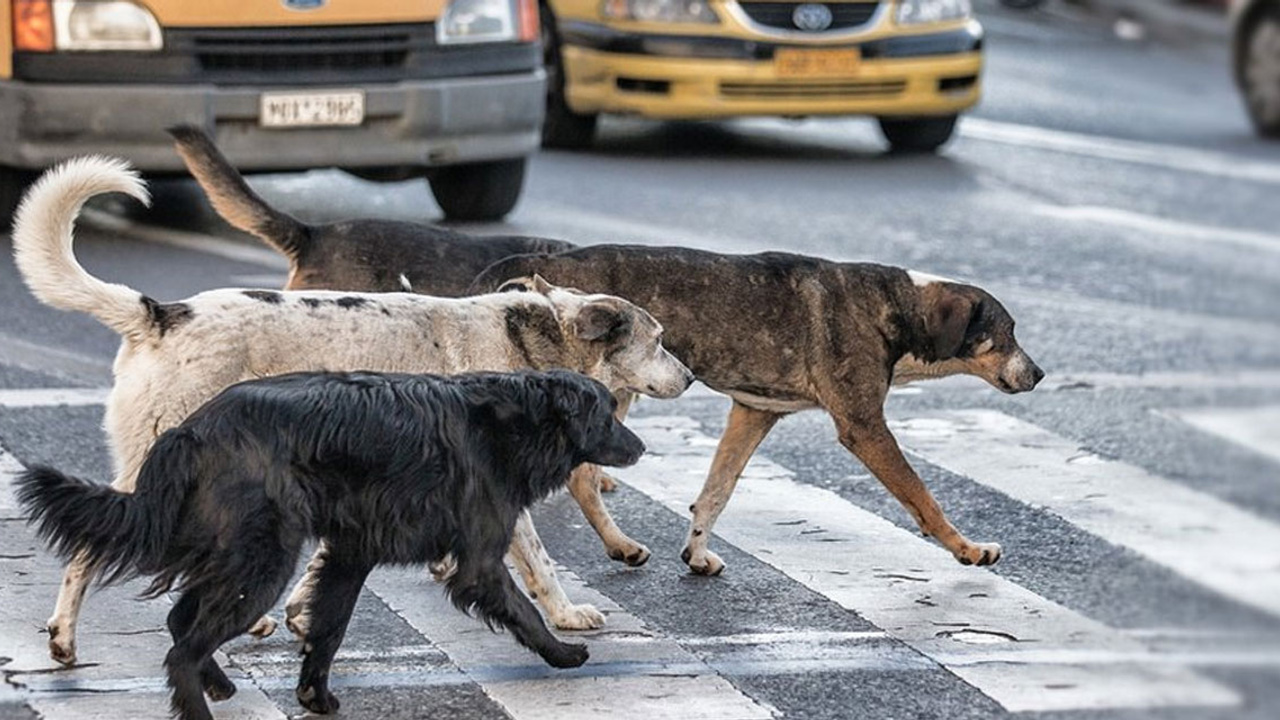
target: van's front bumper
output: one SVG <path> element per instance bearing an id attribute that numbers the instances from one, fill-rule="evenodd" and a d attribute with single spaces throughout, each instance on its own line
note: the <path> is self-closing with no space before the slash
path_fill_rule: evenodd
<path id="1" fill-rule="evenodd" d="M 363 88 L 365 95 L 365 120 L 360 126 L 276 130 L 259 127 L 260 96 L 266 87 L 193 84 L 56 83 L 15 80 L 0 81 L 0 165 L 39 170 L 66 158 L 93 152 L 121 156 L 148 172 L 182 171 L 184 167 L 164 129 L 178 123 L 196 124 L 212 130 L 219 145 L 237 167 L 247 171 L 279 171 L 331 166 L 346 168 L 410 168 L 523 157 L 537 150 L 545 93 L 545 74 L 539 69 L 514 74 L 409 80 L 378 84 L 334 85 L 333 89 Z M 327 87 L 307 87 L 321 92 Z"/>
<path id="2" fill-rule="evenodd" d="M 983 32 L 977 21 L 961 28 L 932 34 L 889 37 L 865 42 L 802 46 L 808 49 L 859 49 L 862 59 L 855 71 L 844 75 L 803 78 L 780 77 L 774 64 L 774 51 L 779 48 L 800 45 L 714 36 L 661 36 L 619 32 L 604 25 L 584 22 L 566 22 L 561 25 L 568 105 L 579 113 L 627 113 L 663 119 L 728 117 L 750 115 L 844 115 L 919 116 L 955 114 L 972 106 L 980 100 Z"/>

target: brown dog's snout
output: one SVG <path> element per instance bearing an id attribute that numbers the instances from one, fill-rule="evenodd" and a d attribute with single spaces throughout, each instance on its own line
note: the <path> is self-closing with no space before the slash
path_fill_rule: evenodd
<path id="1" fill-rule="evenodd" d="M 1019 350 L 1006 365 L 1000 381 L 1008 388 L 1007 392 L 1019 393 L 1033 390 L 1045 376 L 1045 372 L 1024 352 Z"/>

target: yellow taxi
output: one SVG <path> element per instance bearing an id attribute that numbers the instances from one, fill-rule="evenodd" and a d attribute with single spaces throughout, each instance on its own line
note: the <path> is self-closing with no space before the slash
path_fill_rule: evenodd
<path id="1" fill-rule="evenodd" d="M 951 137 L 959 114 L 977 103 L 981 92 L 983 30 L 973 16 L 970 0 L 604 0 L 543 0 L 543 48 L 548 77 L 548 104 L 543 129 L 544 147 L 583 147 L 591 143 L 599 114 L 629 114 L 658 119 L 703 119 L 752 116 L 874 115 L 894 151 L 931 153 Z"/>

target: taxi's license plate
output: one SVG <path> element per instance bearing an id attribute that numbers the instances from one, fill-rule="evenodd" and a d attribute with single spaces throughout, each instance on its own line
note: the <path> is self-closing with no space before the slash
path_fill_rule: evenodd
<path id="1" fill-rule="evenodd" d="M 359 126 L 364 120 L 365 96 L 362 90 L 344 90 L 323 92 L 269 92 L 261 94 L 259 124 L 265 128 L 284 128 L 338 126 Z"/>
<path id="2" fill-rule="evenodd" d="M 781 77 L 807 77 L 846 76 L 856 74 L 861 62 L 861 53 L 859 49 L 815 49 L 779 48 L 775 51 L 774 62 L 776 73 Z"/>

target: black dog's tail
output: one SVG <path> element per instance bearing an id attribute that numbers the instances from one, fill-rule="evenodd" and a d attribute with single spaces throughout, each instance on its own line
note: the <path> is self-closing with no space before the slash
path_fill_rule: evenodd
<path id="1" fill-rule="evenodd" d="M 184 499 L 195 483 L 196 441 L 188 432 L 169 431 L 161 436 L 139 476 L 136 492 L 131 494 L 69 476 L 49 467 L 32 467 L 16 480 L 17 498 L 41 536 L 64 559 L 83 552 L 106 584 L 143 574 L 157 573 L 182 509 Z M 153 586 L 149 592 L 161 592 L 166 588 Z M 157 584 L 170 584 L 173 578 L 167 578 Z"/>
<path id="2" fill-rule="evenodd" d="M 203 129 L 190 125 L 177 125 L 167 130 L 174 139 L 177 152 L 181 156 L 189 171 L 207 194 L 214 208 L 223 219 L 236 228 L 259 238 L 282 254 L 294 265 L 305 249 L 310 236 L 308 226 L 297 219 L 270 206 L 250 188 L 241 175 L 217 147 Z"/>

